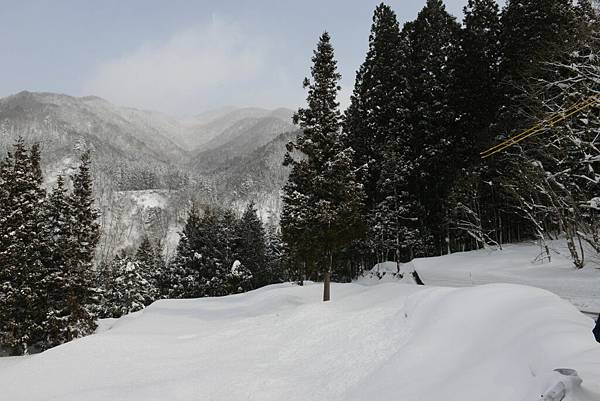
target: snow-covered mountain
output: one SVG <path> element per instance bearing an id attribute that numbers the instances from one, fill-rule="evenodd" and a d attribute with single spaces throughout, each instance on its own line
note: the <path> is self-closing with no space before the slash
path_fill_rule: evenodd
<path id="1" fill-rule="evenodd" d="M 176 135 L 182 127 L 177 121 L 159 113 L 150 112 L 118 107 L 98 97 L 75 97 L 51 93 L 20 92 L 20 93 L 0 99 L 0 146 L 6 147 L 18 136 L 22 136 L 27 140 L 41 142 L 46 158 L 58 158 L 75 145 L 83 143 L 94 148 L 101 157 L 110 155 L 127 160 L 145 158 L 163 162 L 173 162 L 187 157 L 187 153 L 169 138 Z"/>
<path id="2" fill-rule="evenodd" d="M 65 166 L 82 147 L 93 148 L 99 166 L 113 166 L 135 162 L 143 162 L 149 165 L 148 169 L 162 169 L 169 165 L 178 167 L 191 174 L 205 174 L 220 169 L 234 158 L 247 155 L 276 138 L 280 134 L 293 130 L 291 119 L 292 111 L 287 109 L 235 108 L 229 107 L 207 112 L 191 118 L 177 118 L 156 112 L 116 106 L 98 97 L 79 97 L 50 93 L 19 92 L 20 93 L 0 99 L 0 152 L 6 150 L 18 136 L 22 136 L 29 142 L 41 142 L 43 152 L 43 161 L 46 166 Z"/>
<path id="3" fill-rule="evenodd" d="M 240 135 L 248 132 L 247 138 L 252 138 L 252 132 L 256 132 L 255 125 L 260 125 L 262 120 L 272 123 L 277 122 L 281 127 L 275 130 L 279 133 L 292 129 L 292 110 L 282 108 L 271 110 L 259 108 L 240 108 L 226 107 L 211 111 L 189 118 L 182 119 L 181 121 L 185 128 L 178 137 L 171 137 L 183 146 L 200 151 L 213 149 Z M 266 122 L 261 124 L 268 125 Z"/>
<path id="4" fill-rule="evenodd" d="M 240 156 L 249 154 L 272 141 L 280 135 L 287 132 L 293 131 L 294 127 L 291 123 L 276 117 L 268 116 L 260 118 L 245 118 L 236 122 L 210 141 L 202 146 L 199 151 L 194 154 L 191 161 L 192 168 L 196 171 L 211 171 L 219 169 L 224 165 L 229 165 L 232 159 Z"/>

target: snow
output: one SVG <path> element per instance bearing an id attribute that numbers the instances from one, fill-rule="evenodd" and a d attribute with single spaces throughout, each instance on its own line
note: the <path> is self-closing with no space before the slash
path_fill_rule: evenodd
<path id="1" fill-rule="evenodd" d="M 158 301 L 145 309 L 117 320 L 104 321 L 98 333 L 33 356 L 0 361 L 0 399 L 8 401 L 182 400 L 331 401 L 341 400 L 476 401 L 539 400 L 542 394 L 553 389 L 568 391 L 566 401 L 596 401 L 600 399 L 600 347 L 591 336 L 593 321 L 578 312 L 572 305 L 547 291 L 525 286 L 498 284 L 455 289 L 418 286 L 383 280 L 376 283 L 366 278 L 356 284 L 332 284 L 332 302 L 321 303 L 322 285 L 310 283 L 302 287 L 289 284 L 274 285 L 244 294 L 218 298 Z M 583 381 L 582 388 L 574 388 L 555 371 L 556 367 L 575 369 Z"/>
<path id="2" fill-rule="evenodd" d="M 421 258 L 413 260 L 412 264 L 426 285 L 460 287 L 491 283 L 505 283 L 524 284 L 548 290 L 571 302 L 581 310 L 600 313 L 600 265 L 590 262 L 584 269 L 576 270 L 567 256 L 568 252 L 562 241 L 552 241 L 548 243 L 551 248 L 552 263 L 533 263 L 540 252 L 539 246 L 525 243 L 505 245 L 502 250 L 484 250 L 446 255 L 441 257 Z"/>
<path id="3" fill-rule="evenodd" d="M 376 264 L 371 270 L 364 273 L 357 281 L 359 284 L 368 285 L 378 284 L 381 282 L 399 282 L 409 284 L 416 284 L 416 283 L 412 275 L 414 268 L 411 264 L 398 264 L 395 262 L 388 262 L 390 261 Z"/>
<path id="4" fill-rule="evenodd" d="M 168 203 L 168 190 L 140 190 L 138 191 L 124 191 L 121 193 L 125 194 L 131 198 L 139 208 L 145 209 L 152 208 L 158 208 L 165 209 Z"/>

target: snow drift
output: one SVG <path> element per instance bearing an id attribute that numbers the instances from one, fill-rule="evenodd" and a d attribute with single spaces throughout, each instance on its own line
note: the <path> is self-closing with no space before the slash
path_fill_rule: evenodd
<path id="1" fill-rule="evenodd" d="M 375 285 L 333 284 L 333 302 L 320 303 L 321 285 L 275 285 L 245 294 L 217 298 L 158 301 L 145 310 L 105 324 L 102 332 L 33 356 L 0 360 L 0 399 L 8 401 L 35 400 L 85 401 L 102 400 L 255 400 L 260 401 L 321 400 L 517 401 L 540 400 L 543 394 L 554 387 L 561 391 L 560 376 L 553 368 L 574 368 L 583 380 L 582 387 L 568 388 L 566 400 L 589 401 L 600 400 L 600 347 L 591 335 L 593 321 L 583 316 L 569 303 L 546 291 L 524 286 L 501 284 L 458 289 L 421 287 L 391 282 Z"/>

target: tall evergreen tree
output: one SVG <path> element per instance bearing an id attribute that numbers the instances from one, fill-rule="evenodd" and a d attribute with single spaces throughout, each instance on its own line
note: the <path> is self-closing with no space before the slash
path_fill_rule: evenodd
<path id="1" fill-rule="evenodd" d="M 117 255 L 110 263 L 102 267 L 100 274 L 102 301 L 99 310 L 102 317 L 118 318 L 126 314 L 141 310 L 148 305 L 148 300 L 153 299 L 156 294 L 155 288 L 148 281 L 145 277 L 146 273 L 138 261 L 129 256 L 121 255 Z"/>
<path id="2" fill-rule="evenodd" d="M 489 129 L 497 114 L 500 102 L 499 85 L 500 43 L 501 26 L 500 21 L 500 11 L 496 0 L 469 0 L 464 9 L 463 29 L 459 33 L 458 49 L 452 62 L 454 74 L 451 90 L 451 99 L 455 114 L 456 121 L 453 126 L 458 132 L 460 142 L 456 143 L 455 151 L 459 163 L 479 164 L 479 152 L 491 143 L 492 139 Z"/>
<path id="3" fill-rule="evenodd" d="M 273 283 L 273 278 L 267 265 L 265 243 L 265 231 L 262 223 L 257 216 L 257 211 L 253 202 L 249 202 L 238 224 L 236 251 L 236 256 L 252 274 L 252 284 L 253 288 L 257 288 Z"/>
<path id="4" fill-rule="evenodd" d="M 160 280 L 162 272 L 162 259 L 150 241 L 148 236 L 144 236 L 140 245 L 133 259 L 136 264 L 137 270 L 136 274 L 137 274 L 147 283 L 147 287 L 144 291 L 144 306 L 147 306 L 159 298 L 160 294 Z"/>
<path id="5" fill-rule="evenodd" d="M 325 32 L 320 38 L 312 59 L 313 63 L 311 70 L 312 80 L 305 78 L 304 87 L 308 89 L 307 108 L 300 108 L 293 118 L 303 131 L 288 148 L 300 151 L 304 157 L 294 160 L 288 153 L 285 162 L 292 165 L 292 171 L 284 191 L 284 208 L 282 212 L 282 229 L 285 240 L 298 256 L 304 249 L 313 248 L 316 263 L 326 267 L 321 271 L 324 279 L 324 301 L 330 300 L 330 279 L 334 266 L 336 253 L 351 240 L 361 235 L 361 217 L 360 212 L 364 199 L 362 186 L 357 179 L 353 161 L 354 151 L 346 146 L 347 140 L 341 133 L 341 115 L 336 95 L 340 89 L 338 82 L 341 76 L 338 72 L 329 34 Z"/>
<path id="6" fill-rule="evenodd" d="M 91 159 L 91 152 L 87 151 L 82 154 L 78 171 L 71 178 L 73 185 L 73 190 L 69 199 L 73 237 L 69 247 L 69 279 L 65 286 L 65 296 L 68 304 L 69 314 L 69 330 L 67 341 L 92 333 L 96 327 L 95 320 L 93 313 L 94 306 L 97 302 L 94 275 L 94 257 L 100 234 L 100 229 L 98 221 L 99 211 L 94 207 L 93 182 L 90 171 Z"/>
<path id="7" fill-rule="evenodd" d="M 538 117 L 527 114 L 538 100 L 527 95 L 527 87 L 532 77 L 552 81 L 560 76 L 561 72 L 551 68 L 544 68 L 544 62 L 557 61 L 577 45 L 577 36 L 579 28 L 577 12 L 572 0 L 509 0 L 502 13 L 502 26 L 501 39 L 502 61 L 500 65 L 502 100 L 498 129 L 500 134 L 507 136 L 515 130 L 527 128 Z"/>
<path id="8" fill-rule="evenodd" d="M 14 354 L 21 354 L 28 351 L 31 346 L 38 346 L 43 342 L 45 318 L 43 280 L 46 273 L 43 261 L 44 253 L 44 243 L 42 225 L 42 209 L 45 193 L 41 186 L 41 170 L 39 166 L 39 148 L 34 145 L 28 153 L 23 139 L 19 138 L 5 159 L 0 164 L 0 345 L 7 348 Z"/>
<path id="9" fill-rule="evenodd" d="M 454 161 L 453 157 L 454 145 L 457 141 L 456 134 L 451 128 L 455 118 L 450 102 L 450 98 L 453 73 L 450 63 L 457 51 L 459 25 L 447 11 L 441 0 L 427 0 L 425 7 L 420 11 L 416 20 L 405 25 L 403 31 L 408 40 L 408 63 L 407 72 L 409 89 L 407 99 L 410 111 L 408 118 L 410 130 L 410 151 L 408 157 L 412 164 L 412 173 L 409 179 L 409 191 L 423 207 L 426 213 L 422 222 L 424 231 L 432 232 L 435 242 L 435 246 L 441 254 L 445 249 L 445 240 L 448 235 L 448 215 L 446 200 L 454 173 L 452 166 Z"/>
<path id="10" fill-rule="evenodd" d="M 71 311 L 69 301 L 64 292 L 70 288 L 71 277 L 72 273 L 71 269 L 72 263 L 70 252 L 74 245 L 73 220 L 71 205 L 63 176 L 58 176 L 56 185 L 53 189 L 47 201 L 44 209 L 45 217 L 46 257 L 47 273 L 44 282 L 47 295 L 47 304 L 46 341 L 48 346 L 53 346 L 61 344 L 70 340 L 70 335 L 69 331 Z"/>
<path id="11" fill-rule="evenodd" d="M 454 73 L 450 99 L 455 116 L 453 127 L 456 137 L 453 162 L 454 171 L 448 203 L 450 222 L 450 247 L 460 250 L 476 248 L 495 241 L 497 211 L 500 206 L 493 187 L 487 183 L 492 182 L 497 174 L 494 163 L 482 163 L 479 152 L 492 145 L 495 135 L 493 128 L 501 102 L 499 66 L 501 58 L 500 37 L 501 33 L 500 10 L 495 0 L 469 0 L 464 12 L 463 28 L 459 33 L 458 51 L 452 61 Z"/>
<path id="12" fill-rule="evenodd" d="M 172 298 L 189 298 L 202 296 L 202 290 L 200 289 L 199 274 L 202 268 L 202 264 L 201 255 L 198 251 L 200 238 L 200 217 L 197 209 L 194 204 L 189 213 L 184 227 L 180 235 L 175 258 L 169 265 L 164 281 L 168 283 L 169 290 L 168 296 Z"/>
<path id="13" fill-rule="evenodd" d="M 361 178 L 365 188 L 367 210 L 372 210 L 381 199 L 380 194 L 376 187 L 379 180 L 384 159 L 383 150 L 387 142 L 403 134 L 405 130 L 406 114 L 402 100 L 406 92 L 406 76 L 403 68 L 406 55 L 405 43 L 402 39 L 396 15 L 390 7 L 382 3 L 375 8 L 369 41 L 369 48 L 364 62 L 357 73 L 355 85 L 350 105 L 345 113 L 344 128 L 348 143 L 355 151 L 355 165 L 362 170 Z"/>

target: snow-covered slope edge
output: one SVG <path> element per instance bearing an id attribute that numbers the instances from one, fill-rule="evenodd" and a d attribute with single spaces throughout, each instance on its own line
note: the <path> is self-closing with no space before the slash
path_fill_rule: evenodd
<path id="1" fill-rule="evenodd" d="M 491 249 L 458 253 L 436 257 L 414 259 L 405 269 L 416 269 L 426 285 L 459 287 L 495 283 L 523 284 L 548 290 L 571 302 L 581 310 L 600 313 L 600 270 L 597 263 L 589 262 L 584 269 L 576 270 L 569 258 L 564 241 L 557 240 L 549 243 L 552 250 L 552 263 L 535 261 L 541 249 L 535 243 L 506 244 L 501 251 Z"/>
<path id="2" fill-rule="evenodd" d="M 583 379 L 583 389 L 564 400 L 591 401 L 600 399 L 600 348 L 591 335 L 592 321 L 579 313 L 571 304 L 544 290 L 514 285 L 489 285 L 463 289 L 427 288 L 390 282 L 378 285 L 334 284 L 332 302 L 320 303 L 321 285 L 275 285 L 245 294 L 219 298 L 159 301 L 142 312 L 117 320 L 109 330 L 21 360 L 0 370 L 0 398 L 13 401 L 26 400 L 261 400 L 329 400 L 479 401 L 536 400 L 556 381 L 555 368 L 574 368 Z"/>

